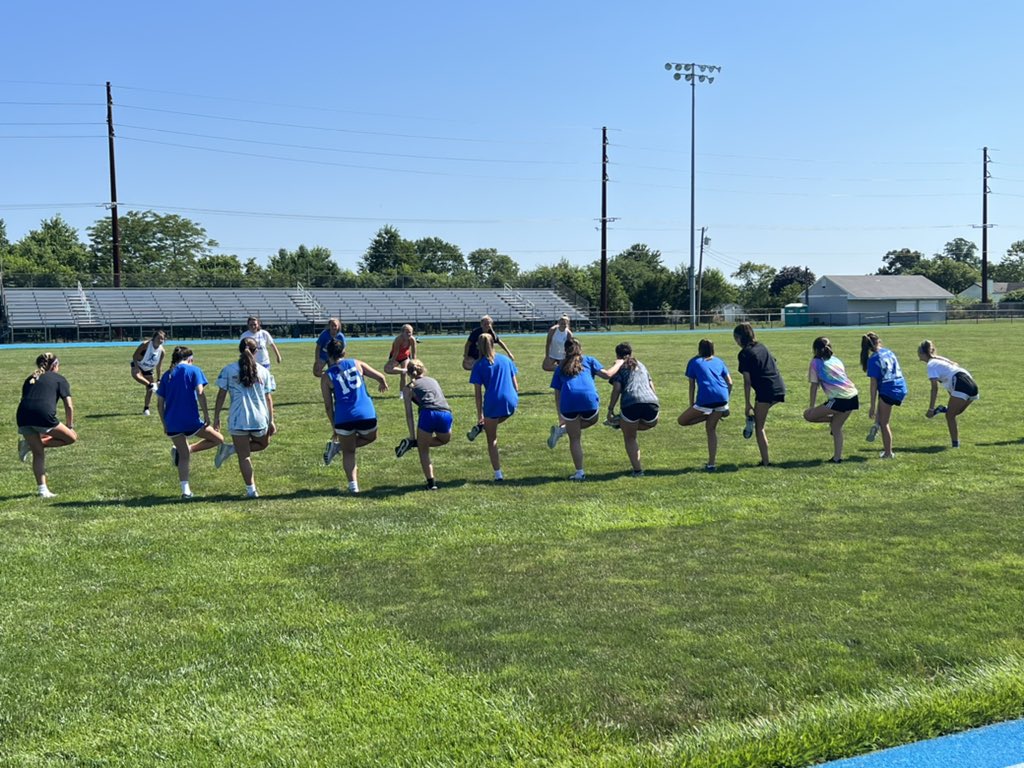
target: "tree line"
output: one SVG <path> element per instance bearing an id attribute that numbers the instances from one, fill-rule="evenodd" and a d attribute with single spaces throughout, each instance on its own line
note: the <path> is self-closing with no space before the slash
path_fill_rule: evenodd
<path id="1" fill-rule="evenodd" d="M 299 283 L 316 288 L 446 288 L 499 287 L 569 289 L 594 307 L 600 303 L 600 263 L 574 264 L 565 259 L 524 271 L 514 259 L 495 248 L 479 248 L 466 254 L 456 245 L 434 236 L 409 241 L 393 226 L 380 227 L 352 269 L 342 267 L 325 247 L 300 245 L 293 250 L 282 248 L 267 258 L 265 266 L 253 258 L 244 260 L 233 254 L 216 253 L 218 244 L 201 225 L 180 215 L 134 210 L 119 217 L 123 287 L 289 287 Z M 44 221 L 16 242 L 9 242 L 4 222 L 0 218 L 0 274 L 6 286 L 67 287 L 108 287 L 113 285 L 112 223 L 107 217 L 86 228 L 87 241 L 59 215 Z M 608 259 L 608 296 L 610 312 L 687 310 L 689 306 L 689 276 L 687 267 L 668 268 L 659 251 L 639 242 Z M 807 268 L 799 265 L 780 267 L 745 261 L 727 277 L 720 269 L 705 268 L 697 281 L 700 311 L 709 312 L 732 301 L 746 308 L 776 308 L 797 300 L 817 277 Z M 887 252 L 877 274 L 923 274 L 955 294 L 980 279 L 980 262 L 975 244 L 958 237 L 931 258 L 907 248 Z M 991 278 L 1000 281 L 1024 281 L 1024 240 L 1012 245 L 1002 261 L 991 266 Z"/>

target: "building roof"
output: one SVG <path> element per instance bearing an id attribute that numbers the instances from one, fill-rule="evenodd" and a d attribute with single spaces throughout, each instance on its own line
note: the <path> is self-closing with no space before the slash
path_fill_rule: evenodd
<path id="1" fill-rule="evenodd" d="M 820 278 L 816 287 L 824 287 L 824 281 L 830 282 L 846 293 L 853 299 L 875 300 L 896 299 L 952 299 L 953 295 L 926 277 L 919 275 L 825 275 Z"/>
<path id="2" fill-rule="evenodd" d="M 989 293 L 996 295 L 1004 295 L 1011 292 L 1024 289 L 1024 282 L 997 282 L 989 280 Z M 976 281 L 973 285 L 958 294 L 961 297 L 973 289 L 981 289 L 981 283 Z"/>

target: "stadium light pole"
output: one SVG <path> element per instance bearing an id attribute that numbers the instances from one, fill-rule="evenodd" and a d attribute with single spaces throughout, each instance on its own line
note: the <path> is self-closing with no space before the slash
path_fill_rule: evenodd
<path id="1" fill-rule="evenodd" d="M 722 71 L 720 66 L 703 64 L 667 62 L 664 66 L 666 71 L 672 72 L 673 79 L 678 81 L 685 79 L 691 86 L 691 142 L 690 185 L 690 260 L 688 285 L 690 300 L 690 330 L 695 329 L 697 312 L 695 288 L 695 142 L 695 89 L 697 82 L 712 84 L 715 80 L 714 73 Z"/>

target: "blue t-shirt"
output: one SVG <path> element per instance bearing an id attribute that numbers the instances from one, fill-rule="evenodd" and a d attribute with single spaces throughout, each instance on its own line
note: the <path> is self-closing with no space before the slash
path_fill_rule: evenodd
<path id="1" fill-rule="evenodd" d="M 493 363 L 484 358 L 479 359 L 473 366 L 470 376 L 470 384 L 480 384 L 484 389 L 483 412 L 485 417 L 495 419 L 512 415 L 518 405 L 519 398 L 513 380 L 517 373 L 517 367 L 510 358 L 497 354 Z"/>
<path id="2" fill-rule="evenodd" d="M 893 400 L 901 401 L 907 396 L 907 385 L 897 358 L 893 352 L 885 347 L 880 349 L 869 357 L 866 371 L 869 378 L 876 379 L 879 393 Z"/>
<path id="3" fill-rule="evenodd" d="M 344 335 L 339 331 L 332 340 L 329 329 L 325 329 L 319 336 L 317 340 L 317 347 L 319 350 L 319 357 L 322 362 L 326 363 L 329 359 L 326 350 L 326 345 L 335 339 L 341 343 L 343 348 L 347 345 Z"/>
<path id="4" fill-rule="evenodd" d="M 561 395 L 559 405 L 562 414 L 595 411 L 599 406 L 599 397 L 593 377 L 595 373 L 601 371 L 603 367 L 599 361 L 588 355 L 583 355 L 582 360 L 582 370 L 577 375 L 570 377 L 563 376 L 561 366 L 556 368 L 551 381 L 550 388 L 560 390 Z"/>
<path id="5" fill-rule="evenodd" d="M 203 425 L 199 411 L 197 387 L 209 384 L 201 368 L 191 364 L 179 363 L 162 375 L 156 395 L 164 400 L 164 419 L 166 432 L 171 433 L 187 432 L 191 433 Z"/>
<path id="6" fill-rule="evenodd" d="M 376 418 L 376 412 L 371 398 L 366 389 L 365 381 L 355 361 L 351 359 L 343 359 L 326 370 L 326 374 L 332 383 L 334 399 L 334 425 Z"/>
<path id="7" fill-rule="evenodd" d="M 730 394 L 728 382 L 729 372 L 723 360 L 714 356 L 708 359 L 696 355 L 688 362 L 685 373 L 686 377 L 695 381 L 697 386 L 695 404 L 702 407 L 708 407 L 714 404 L 723 403 L 728 403 Z"/>

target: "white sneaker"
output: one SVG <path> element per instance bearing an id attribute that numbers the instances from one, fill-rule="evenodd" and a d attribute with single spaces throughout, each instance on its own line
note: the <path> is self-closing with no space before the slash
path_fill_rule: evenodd
<path id="1" fill-rule="evenodd" d="M 223 443 L 218 449 L 214 461 L 214 466 L 219 469 L 226 460 L 232 455 L 236 453 L 236 450 L 233 444 L 227 443 Z"/>
<path id="2" fill-rule="evenodd" d="M 149 408 L 144 408 L 143 411 L 143 415 L 149 417 L 147 416 L 151 416 L 151 413 Z"/>
<path id="3" fill-rule="evenodd" d="M 887 455 L 885 451 L 881 451 L 878 458 L 887 460 L 890 459 L 894 459 L 896 455 L 894 452 L 892 454 L 888 454 Z"/>
<path id="4" fill-rule="evenodd" d="M 868 433 L 866 437 L 867 442 L 874 442 L 880 429 L 880 425 L 878 423 L 874 423 L 870 428 Z"/>
<path id="5" fill-rule="evenodd" d="M 31 450 L 27 440 L 21 437 L 18 442 L 18 453 L 20 461 L 24 463 L 27 459 L 31 452 Z"/>
<path id="6" fill-rule="evenodd" d="M 154 382 L 150 384 L 149 388 L 151 392 L 156 393 L 158 388 L 158 383 Z"/>
<path id="7" fill-rule="evenodd" d="M 551 429 L 547 444 L 550 449 L 554 449 L 560 438 L 566 434 L 566 429 L 555 424 Z"/>
<path id="8" fill-rule="evenodd" d="M 330 465 L 341 449 L 340 443 L 333 441 L 328 441 L 324 453 L 323 457 L 325 465 Z"/>
<path id="9" fill-rule="evenodd" d="M 250 491 L 246 491 L 246 497 L 249 498 L 258 498 L 260 494 L 259 494 L 258 490 L 257 490 Z"/>
<path id="10" fill-rule="evenodd" d="M 46 488 L 38 491 L 39 497 L 44 498 L 54 498 L 58 495 Z"/>

